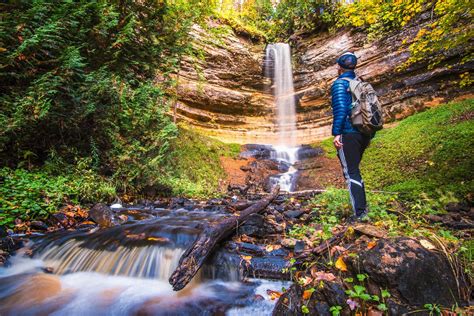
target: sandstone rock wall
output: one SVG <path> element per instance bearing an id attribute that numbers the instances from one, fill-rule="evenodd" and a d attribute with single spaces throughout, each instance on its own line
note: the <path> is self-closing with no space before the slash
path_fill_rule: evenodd
<path id="1" fill-rule="evenodd" d="M 460 64 L 460 57 L 454 52 L 446 63 L 428 71 L 426 64 L 418 64 L 402 71 L 395 71 L 409 56 L 406 46 L 402 46 L 402 40 L 410 41 L 424 24 L 429 22 L 429 16 L 422 16 L 416 23 L 379 40 L 370 42 L 363 32 L 340 31 L 336 34 L 318 33 L 308 36 L 293 36 L 292 41 L 293 64 L 297 105 L 298 142 L 304 144 L 330 136 L 331 114 L 329 87 L 338 74 L 335 60 L 341 52 L 352 51 L 360 58 L 357 74 L 374 85 L 389 120 L 402 118 L 466 92 L 459 88 L 459 75 L 473 68 L 473 62 Z M 218 24 L 210 21 L 208 30 L 195 26 L 193 32 L 194 46 L 199 56 L 183 60 L 179 77 L 177 112 L 178 119 L 188 123 L 192 128 L 226 142 L 247 143 L 273 143 L 277 141 L 274 103 L 271 94 L 271 82 L 263 76 L 263 63 L 265 44 L 261 42 L 254 42 L 229 30 L 227 34 L 218 36 L 212 34 L 212 28 L 223 28 Z"/>
<path id="2" fill-rule="evenodd" d="M 186 122 L 193 128 L 223 141 L 240 143 L 265 142 L 266 138 L 273 137 L 275 128 L 273 98 L 269 90 L 270 83 L 263 75 L 263 59 L 265 45 L 261 42 L 253 42 L 249 39 L 238 35 L 229 29 L 226 34 L 214 35 L 211 31 L 195 26 L 192 33 L 194 50 L 198 53 L 199 57 L 188 57 L 183 60 L 179 74 L 177 113 L 178 120 Z M 221 29 L 224 33 L 224 26 L 211 22 L 209 28 Z"/>
<path id="3" fill-rule="evenodd" d="M 462 90 L 459 85 L 459 74 L 472 70 L 474 63 L 461 64 L 458 52 L 453 52 L 447 62 L 429 70 L 426 63 L 414 65 L 402 71 L 396 69 L 410 57 L 407 46 L 416 35 L 419 29 L 429 22 L 429 15 L 422 15 L 419 20 L 400 31 L 384 37 L 380 40 L 368 42 L 366 35 L 362 32 L 344 31 L 333 34 L 318 34 L 306 37 L 294 36 L 294 43 L 295 67 L 294 71 L 295 87 L 298 101 L 299 125 L 302 129 L 315 128 L 329 136 L 330 130 L 323 128 L 331 125 L 330 86 L 337 76 L 337 66 L 335 62 L 340 54 L 347 51 L 352 51 L 359 57 L 359 63 L 356 72 L 358 76 L 372 83 L 378 94 L 388 121 L 403 118 L 423 109 L 451 99 L 460 94 L 468 92 Z M 308 133 L 302 133 L 308 137 L 303 137 L 303 141 L 311 141 L 313 136 Z M 401 45 L 404 40 L 408 43 Z"/>

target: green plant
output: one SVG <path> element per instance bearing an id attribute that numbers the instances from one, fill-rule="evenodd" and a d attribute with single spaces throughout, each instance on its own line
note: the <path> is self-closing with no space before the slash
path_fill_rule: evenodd
<path id="1" fill-rule="evenodd" d="M 307 306 L 306 305 L 302 305 L 301 310 L 303 314 L 309 314 L 310 312 Z"/>
<path id="2" fill-rule="evenodd" d="M 72 203 L 76 204 L 82 201 L 88 201 L 105 200 L 113 198 L 116 194 L 113 186 L 104 179 L 91 172 L 73 173 L 54 176 L 43 171 L 19 169 L 14 170 L 7 168 L 2 168 L 0 171 L 0 177 L 2 181 L 0 188 L 0 226 L 4 225 L 11 228 L 17 218 L 25 221 L 45 218 L 51 213 L 58 211 L 60 207 L 66 203 Z"/>
<path id="3" fill-rule="evenodd" d="M 341 313 L 342 307 L 338 305 L 334 306 L 331 306 L 329 310 L 330 311 L 332 316 L 339 316 Z"/>
<path id="4" fill-rule="evenodd" d="M 430 312 L 430 316 L 433 315 L 441 315 L 441 309 L 439 305 L 437 304 L 425 304 L 424 307 L 426 309 Z"/>

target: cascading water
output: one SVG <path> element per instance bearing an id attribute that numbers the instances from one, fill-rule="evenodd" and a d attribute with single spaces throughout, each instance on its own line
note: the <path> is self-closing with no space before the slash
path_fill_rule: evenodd
<path id="1" fill-rule="evenodd" d="M 168 279 L 186 248 L 191 244 L 204 225 L 214 223 L 231 214 L 200 209 L 152 209 L 148 210 L 122 210 L 116 214 L 128 219 L 125 223 L 110 228 L 90 231 L 57 232 L 37 239 L 12 259 L 10 268 L 0 268 L 0 315 L 184 315 L 204 315 L 218 314 L 237 315 L 270 315 L 274 303 L 270 300 L 256 300 L 254 295 L 267 296 L 266 289 L 280 289 L 287 282 L 259 281 L 241 282 L 242 274 L 239 266 L 227 266 L 220 270 L 213 266 L 204 266 L 202 270 L 183 291 L 173 292 Z M 211 277 L 225 273 L 227 277 L 217 279 Z M 22 253 L 32 253 L 32 258 L 22 257 Z"/>
<path id="2" fill-rule="evenodd" d="M 291 192 L 294 188 L 297 172 L 294 164 L 297 160 L 297 155 L 298 151 L 296 133 L 297 132 L 296 123 L 295 98 L 294 93 L 290 46 L 284 43 L 276 43 L 267 46 L 265 59 L 267 63 L 266 68 L 266 75 L 272 78 L 273 88 L 277 113 L 278 133 L 279 144 L 273 147 L 271 158 L 278 161 L 281 164 L 287 164 L 288 168 L 286 172 L 270 178 L 272 186 L 278 184 L 281 190 Z"/>

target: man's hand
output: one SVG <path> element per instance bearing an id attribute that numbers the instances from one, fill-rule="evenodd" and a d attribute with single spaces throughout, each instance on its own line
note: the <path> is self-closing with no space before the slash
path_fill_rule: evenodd
<path id="1" fill-rule="evenodd" d="M 335 135 L 333 142 L 334 146 L 338 149 L 342 148 L 343 144 L 341 141 L 341 135 L 337 135 L 336 137 Z"/>

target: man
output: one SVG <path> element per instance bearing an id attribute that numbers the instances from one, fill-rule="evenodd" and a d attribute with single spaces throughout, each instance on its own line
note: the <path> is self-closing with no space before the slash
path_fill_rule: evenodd
<path id="1" fill-rule="evenodd" d="M 349 87 L 349 81 L 346 79 L 355 79 L 356 77 L 354 70 L 357 64 L 357 58 L 352 52 L 346 52 L 337 59 L 339 76 L 331 87 L 333 118 L 332 134 L 334 138 L 333 142 L 338 152 L 338 156 L 342 166 L 345 179 L 346 179 L 350 195 L 351 202 L 354 213 L 350 220 L 361 220 L 365 218 L 368 212 L 367 209 L 366 197 L 364 184 L 360 173 L 359 166 L 363 154 L 370 142 L 371 136 L 360 133 L 351 123 L 352 97 Z"/>

